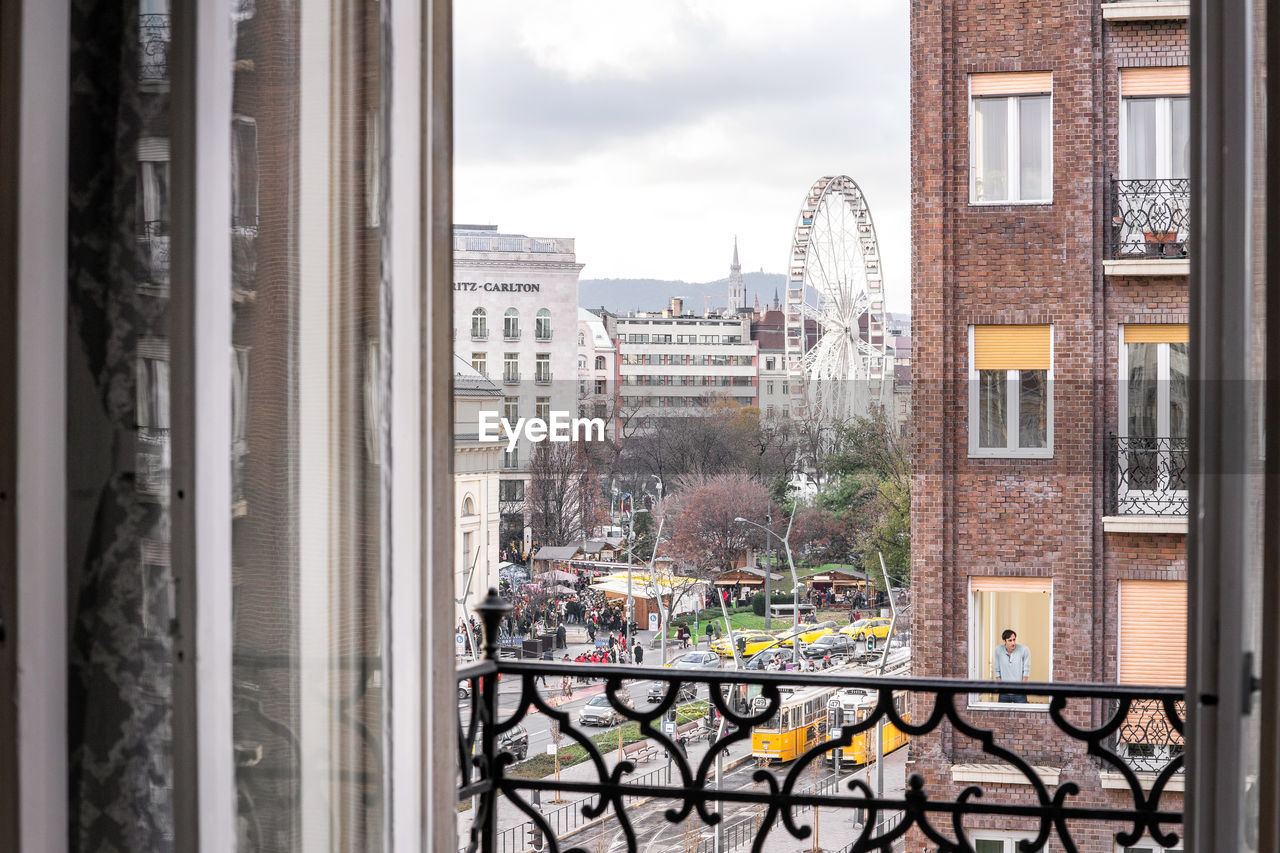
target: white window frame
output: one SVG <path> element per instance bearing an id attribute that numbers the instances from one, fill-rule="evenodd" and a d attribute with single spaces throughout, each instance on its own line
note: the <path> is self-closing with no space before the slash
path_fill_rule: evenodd
<path id="1" fill-rule="evenodd" d="M 1189 95 L 1129 96 L 1122 96 L 1120 100 L 1119 147 L 1119 177 L 1123 180 L 1157 180 L 1173 178 L 1172 101 L 1176 99 L 1189 99 Z M 1152 101 L 1156 102 L 1156 125 L 1155 129 L 1156 151 L 1156 175 L 1128 175 L 1128 158 L 1129 135 L 1127 106 L 1129 101 Z"/>
<path id="2" fill-rule="evenodd" d="M 975 367 L 974 325 L 968 326 L 968 363 L 969 385 L 968 404 L 969 458 L 1006 458 L 1051 459 L 1054 454 L 1054 373 L 1055 353 L 1054 326 L 1050 325 L 1050 366 L 1046 373 L 1046 445 L 1041 448 L 1023 448 L 1016 445 L 1019 438 L 1020 370 L 1007 370 L 1007 415 L 1006 434 L 1010 443 L 1003 448 L 980 447 L 979 398 L 980 392 L 980 374 Z"/>
<path id="3" fill-rule="evenodd" d="M 1018 853 L 1019 849 L 1016 842 L 1023 841 L 1033 841 L 1036 837 L 1035 833 L 1026 832 L 983 830 L 972 830 L 969 840 L 973 843 L 973 847 L 976 849 L 978 841 L 999 841 L 1004 843 L 1004 849 L 1001 853 Z"/>
<path id="4" fill-rule="evenodd" d="M 1168 342 L 1157 343 L 1157 417 L 1156 438 L 1169 438 L 1170 353 Z M 1140 506 L 1149 506 L 1164 498 L 1172 502 L 1182 503 L 1188 498 L 1188 489 L 1158 488 L 1154 490 L 1121 490 L 1117 483 L 1118 510 L 1123 514 L 1131 514 L 1125 509 Z M 1126 324 L 1122 324 L 1119 331 L 1118 384 L 1118 433 L 1121 437 L 1134 438 L 1128 434 L 1128 357 L 1125 336 Z M 1122 471 L 1127 463 L 1127 459 L 1121 458 L 1116 461 Z M 1188 452 L 1191 443 L 1188 439 Z"/>
<path id="5" fill-rule="evenodd" d="M 983 680 L 982 665 L 985 659 L 993 654 L 992 648 L 981 648 L 974 603 L 974 593 L 970 578 L 966 589 L 969 653 L 968 668 L 970 680 Z M 1049 703 L 1032 702 L 1022 703 L 1005 703 L 980 700 L 982 694 L 970 693 L 967 706 L 972 709 L 988 710 L 1046 712 L 1050 709 Z M 1054 646 L 1056 639 L 1056 632 L 1054 628 L 1055 599 L 1056 595 L 1055 586 L 1051 581 L 1049 596 L 1049 648 L 1048 652 L 1049 672 L 1049 682 L 1053 681 Z M 1010 594 L 1019 594 L 1015 591 L 1010 590 Z"/>
<path id="6" fill-rule="evenodd" d="M 969 187 L 969 204 L 975 206 L 1024 205 L 1045 205 L 1053 203 L 1054 166 L 1054 97 L 1051 84 L 1050 93 L 974 96 L 970 90 L 968 101 Z M 1006 166 L 1008 179 L 1009 198 L 1002 200 L 978 200 L 976 193 L 976 175 L 975 160 L 977 153 L 975 142 L 976 130 L 976 102 L 980 100 L 1001 100 L 1009 101 L 1007 116 L 1008 162 Z M 1049 197 L 1040 199 L 1021 199 L 1021 179 L 1020 98 L 1049 97 L 1048 153 L 1049 175 Z"/>

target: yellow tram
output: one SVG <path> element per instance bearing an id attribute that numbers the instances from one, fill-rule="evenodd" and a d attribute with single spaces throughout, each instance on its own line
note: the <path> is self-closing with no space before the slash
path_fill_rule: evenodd
<path id="1" fill-rule="evenodd" d="M 850 726 L 864 722 L 874 711 L 878 698 L 877 693 L 854 688 L 846 688 L 837 692 L 828 703 L 829 710 L 839 706 L 841 710 L 841 726 Z M 841 763 L 846 766 L 859 766 L 873 761 L 876 756 L 875 741 L 877 730 L 873 727 L 854 735 L 849 746 L 841 750 Z M 887 755 L 907 744 L 909 736 L 897 727 L 890 719 L 886 718 L 880 730 L 882 742 L 882 755 Z M 905 709 L 906 696 L 901 693 L 894 693 L 894 709 L 905 722 L 910 722 L 910 713 Z M 834 762 L 835 750 L 829 750 L 823 758 L 829 762 Z"/>
<path id="2" fill-rule="evenodd" d="M 828 686 L 814 686 L 791 689 L 783 688 L 778 710 L 770 719 L 752 729 L 752 756 L 761 761 L 789 762 L 800 756 L 809 748 L 827 739 L 829 722 L 835 716 L 828 711 L 838 706 L 842 711 L 843 725 L 852 725 L 865 720 L 875 707 L 876 694 L 857 689 Z M 848 766 L 862 765 L 874 759 L 876 728 L 855 735 L 850 746 L 842 750 L 842 763 Z M 908 736 L 887 720 L 882 728 L 883 754 L 888 754 L 908 743 Z M 768 706 L 768 699 L 758 695 L 754 700 L 754 713 L 762 713 Z M 903 695 L 895 695 L 895 709 L 909 722 L 909 715 L 905 713 Z M 833 761 L 835 750 L 825 753 L 824 760 Z"/>

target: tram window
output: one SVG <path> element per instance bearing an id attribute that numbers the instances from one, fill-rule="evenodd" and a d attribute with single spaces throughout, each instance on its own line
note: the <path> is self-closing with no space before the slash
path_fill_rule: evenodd
<path id="1" fill-rule="evenodd" d="M 783 710 L 781 718 L 781 726 L 782 730 L 786 730 L 790 728 L 790 710 Z"/>

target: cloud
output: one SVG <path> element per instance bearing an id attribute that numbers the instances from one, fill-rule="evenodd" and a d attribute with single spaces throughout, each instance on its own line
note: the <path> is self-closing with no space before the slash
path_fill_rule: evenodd
<path id="1" fill-rule="evenodd" d="M 896 309 L 905 306 L 908 247 L 905 242 L 909 191 L 907 4 L 821 0 L 803 4 L 649 1 L 642 3 L 466 0 L 455 5 L 455 214 L 460 221 L 490 221 L 517 232 L 576 237 L 585 275 L 703 279 L 724 276 L 733 235 L 739 234 L 744 266 L 783 269 L 797 209 L 810 184 L 821 175 L 848 173 L 861 184 L 872 205 L 891 279 L 903 276 L 890 301 Z"/>

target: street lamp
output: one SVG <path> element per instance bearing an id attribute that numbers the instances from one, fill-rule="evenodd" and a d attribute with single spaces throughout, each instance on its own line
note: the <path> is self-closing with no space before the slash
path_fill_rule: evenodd
<path id="1" fill-rule="evenodd" d="M 764 531 L 780 541 L 784 548 L 793 581 L 793 630 L 799 634 L 799 584 L 789 541 L 795 514 L 796 504 L 793 504 L 785 536 L 780 536 L 769 528 L 742 517 L 736 517 L 733 521 L 751 525 Z M 799 657 L 798 643 L 793 643 L 793 663 L 799 663 Z M 772 602 L 766 601 L 766 613 Z"/>

